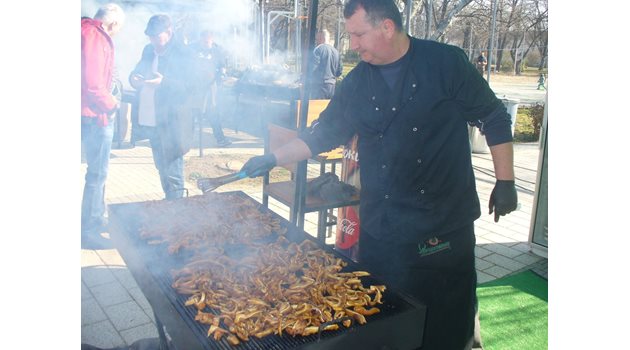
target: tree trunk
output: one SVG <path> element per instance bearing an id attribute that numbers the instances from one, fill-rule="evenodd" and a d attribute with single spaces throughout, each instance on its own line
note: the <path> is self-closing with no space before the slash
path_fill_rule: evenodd
<path id="1" fill-rule="evenodd" d="M 450 11 L 444 15 L 443 19 L 437 24 L 435 32 L 429 37 L 433 40 L 436 40 L 441 37 L 442 37 L 448 27 L 451 23 L 454 17 L 465 7 L 473 0 L 458 0 L 457 4 Z M 444 6 L 443 11 L 447 10 Z"/>
<path id="2" fill-rule="evenodd" d="M 541 58 L 540 63 L 538 69 L 540 71 L 542 71 L 546 65 L 548 56 L 548 49 L 547 44 L 548 46 L 548 40 L 546 36 L 542 43 L 543 44 L 542 48 L 538 48 L 541 55 Z"/>
<path id="3" fill-rule="evenodd" d="M 426 18 L 425 27 L 425 32 L 424 39 L 429 39 L 431 35 L 432 28 L 433 12 L 433 1 L 431 0 L 425 0 L 424 4 L 426 9 L 425 14 Z"/>
<path id="4" fill-rule="evenodd" d="M 495 73 L 500 71 L 503 53 L 504 50 L 501 49 L 505 47 L 507 40 L 507 34 L 501 34 L 500 33 L 497 48 L 496 46 L 497 51 L 495 65 Z"/>
<path id="5" fill-rule="evenodd" d="M 472 50 L 472 44 L 471 40 L 472 34 L 472 27 L 470 23 L 468 23 L 465 28 L 464 32 L 464 36 L 462 44 L 462 47 L 467 53 L 470 61 L 473 57 Z"/>

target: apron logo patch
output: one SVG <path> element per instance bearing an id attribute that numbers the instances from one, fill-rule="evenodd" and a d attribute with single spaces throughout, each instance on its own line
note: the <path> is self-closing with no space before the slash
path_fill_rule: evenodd
<path id="1" fill-rule="evenodd" d="M 418 254 L 423 257 L 437 253 L 442 251 L 451 249 L 450 242 L 445 242 L 441 240 L 436 237 L 432 237 L 424 242 L 423 244 L 418 244 Z"/>

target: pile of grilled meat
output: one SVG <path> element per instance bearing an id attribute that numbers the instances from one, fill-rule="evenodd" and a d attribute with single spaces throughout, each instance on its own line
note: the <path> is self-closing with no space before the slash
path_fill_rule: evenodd
<path id="1" fill-rule="evenodd" d="M 185 304 L 198 310 L 194 320 L 209 326 L 207 336 L 219 341 L 224 335 L 230 344 L 236 345 L 253 337 L 262 338 L 272 334 L 298 336 L 305 336 L 351 326 L 353 322 L 363 324 L 367 322 L 366 316 L 378 313 L 385 285 L 364 287 L 360 278 L 370 274 L 363 271 L 344 271 L 347 263 L 322 249 L 312 240 L 306 239 L 299 243 L 289 241 L 285 236 L 286 229 L 281 228 L 280 221 L 268 213 L 262 212 L 253 201 L 234 194 L 209 193 L 204 196 L 196 196 L 177 201 L 156 201 L 147 206 L 140 234 L 150 244 L 166 244 L 169 254 L 187 256 L 185 265 L 172 272 L 173 281 L 172 286 L 178 293 L 189 296 Z"/>

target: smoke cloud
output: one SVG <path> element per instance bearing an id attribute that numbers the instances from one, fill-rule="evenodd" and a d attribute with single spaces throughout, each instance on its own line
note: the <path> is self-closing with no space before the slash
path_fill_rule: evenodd
<path id="1" fill-rule="evenodd" d="M 156 14 L 167 14 L 171 16 L 174 26 L 176 38 L 180 40 L 186 38 L 189 42 L 197 40 L 199 31 L 210 30 L 214 32 L 214 39 L 216 43 L 224 47 L 228 53 L 231 64 L 239 69 L 258 62 L 260 49 L 259 40 L 256 33 L 255 23 L 257 7 L 253 0 L 231 0 L 181 1 L 172 0 L 156 1 L 149 0 L 144 1 L 117 2 L 125 12 L 126 17 L 124 25 L 120 32 L 113 38 L 116 52 L 116 66 L 121 80 L 125 88 L 129 88 L 128 77 L 140 58 L 142 50 L 149 40 L 144 33 L 149 18 Z M 82 0 L 82 16 L 93 17 L 99 7 L 109 1 Z"/>

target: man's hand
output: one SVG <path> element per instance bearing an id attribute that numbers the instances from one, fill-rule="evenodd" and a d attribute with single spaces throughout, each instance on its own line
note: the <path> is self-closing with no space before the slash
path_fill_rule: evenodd
<path id="1" fill-rule="evenodd" d="M 494 219 L 495 223 L 499 221 L 499 216 L 503 216 L 513 211 L 517 208 L 517 193 L 515 187 L 515 182 L 512 180 L 497 180 L 494 188 L 491 194 L 489 202 L 489 214 L 495 213 Z"/>
<path id="2" fill-rule="evenodd" d="M 148 79 L 144 80 L 144 84 L 147 85 L 157 86 L 161 84 L 163 79 L 163 75 L 162 74 L 158 72 L 154 72 L 154 76 L 152 79 Z"/>
<path id="3" fill-rule="evenodd" d="M 272 154 L 265 154 L 267 155 L 253 157 L 248 160 L 243 166 L 240 171 L 244 171 L 248 177 L 253 178 L 260 176 L 272 169 L 276 166 L 276 157 Z"/>

